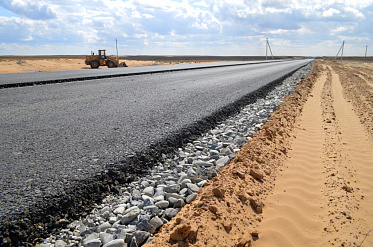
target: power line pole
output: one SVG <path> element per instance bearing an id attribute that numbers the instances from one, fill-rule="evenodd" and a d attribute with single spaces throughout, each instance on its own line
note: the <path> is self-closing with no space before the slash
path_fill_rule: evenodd
<path id="1" fill-rule="evenodd" d="M 117 61 L 119 59 L 118 52 L 118 48 L 117 37 L 116 39 L 116 47 L 117 57 Z"/>
<path id="2" fill-rule="evenodd" d="M 271 48 L 269 44 L 268 38 L 266 38 L 266 61 L 267 59 L 267 53 L 268 47 L 271 53 L 272 59 L 274 60 L 273 54 L 271 50 Z"/>
<path id="3" fill-rule="evenodd" d="M 340 52 L 341 51 L 342 51 L 341 56 L 341 61 L 342 61 L 344 46 L 345 42 L 344 40 L 334 60 L 334 62 L 337 58 Z"/>
<path id="4" fill-rule="evenodd" d="M 365 56 L 365 60 L 367 56 L 368 45 L 366 47 Z"/>
<path id="5" fill-rule="evenodd" d="M 268 43 L 268 38 L 266 38 L 266 59 L 267 61 L 267 57 Z"/>

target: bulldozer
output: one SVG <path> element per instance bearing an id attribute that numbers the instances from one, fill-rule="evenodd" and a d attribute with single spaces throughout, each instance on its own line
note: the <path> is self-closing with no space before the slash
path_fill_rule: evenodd
<path id="1" fill-rule="evenodd" d="M 106 66 L 109 68 L 122 67 L 126 67 L 128 66 L 124 63 L 126 62 L 119 63 L 119 59 L 117 57 L 113 56 L 107 56 L 106 54 L 106 50 L 99 50 L 98 53 L 98 55 L 95 55 L 92 51 L 91 55 L 87 56 L 86 57 L 85 64 L 91 66 L 91 68 L 97 68 L 100 66 Z"/>

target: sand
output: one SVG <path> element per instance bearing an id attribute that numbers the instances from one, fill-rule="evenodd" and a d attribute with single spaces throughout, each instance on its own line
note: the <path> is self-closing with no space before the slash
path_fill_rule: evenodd
<path id="1" fill-rule="evenodd" d="M 41 58 L 33 57 L 1 58 L 0 56 L 0 74 L 15 73 L 37 72 L 48 71 L 76 70 L 87 69 L 91 69 L 90 65 L 85 65 L 85 59 L 63 58 Z M 140 60 L 120 60 L 120 62 L 125 62 L 128 67 L 142 66 L 159 65 L 183 64 L 190 63 L 201 63 L 198 61 L 190 61 L 186 62 L 180 61 L 164 61 L 148 60 L 144 61 Z M 106 66 L 100 67 L 97 69 L 106 68 Z"/>
<path id="2" fill-rule="evenodd" d="M 373 160 L 372 143 L 366 130 L 353 110 L 352 104 L 343 97 L 343 88 L 337 72 L 330 66 L 324 67 L 324 72 L 315 83 L 312 95 L 303 108 L 303 112 L 293 133 L 296 138 L 293 143 L 293 147 L 285 164 L 287 169 L 279 174 L 274 192 L 267 199 L 267 208 L 263 222 L 258 229 L 262 234 L 262 238 L 254 246 L 359 246 L 365 236 L 371 229 L 373 221 L 372 194 L 373 182 L 371 184 L 373 167 Z M 365 239 L 364 246 L 373 246 L 373 237 Z"/>
<path id="3" fill-rule="evenodd" d="M 284 104 L 273 114 L 268 122 L 241 149 L 237 157 L 219 172 L 218 176 L 201 188 L 195 201 L 183 208 L 179 214 L 161 229 L 147 246 L 331 246 L 373 246 L 373 177 L 373 118 L 372 64 L 367 63 L 322 61 L 316 60 L 312 74 L 304 79 L 293 94 L 284 99 Z M 185 236 L 185 240 L 175 240 L 180 234 Z"/>

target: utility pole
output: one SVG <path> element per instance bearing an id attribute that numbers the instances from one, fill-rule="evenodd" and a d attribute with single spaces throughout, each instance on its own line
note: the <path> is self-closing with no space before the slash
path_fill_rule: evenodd
<path id="1" fill-rule="evenodd" d="M 343 41 L 342 46 L 341 58 L 341 62 L 342 60 L 343 54 L 345 41 Z"/>
<path id="2" fill-rule="evenodd" d="M 367 54 L 368 46 L 367 44 L 365 54 L 365 60 L 367 58 Z"/>
<path id="3" fill-rule="evenodd" d="M 266 59 L 267 61 L 267 57 L 268 43 L 268 38 L 266 38 Z"/>
<path id="4" fill-rule="evenodd" d="M 271 53 L 272 59 L 274 60 L 273 54 L 272 53 L 271 48 L 268 41 L 268 38 L 266 38 L 266 61 L 267 59 L 267 55 L 268 47 Z"/>
<path id="5" fill-rule="evenodd" d="M 342 51 L 341 54 L 341 62 L 342 60 L 344 47 L 345 41 L 343 41 L 342 45 L 339 50 L 334 60 L 334 62 L 337 58 L 340 52 L 341 51 Z"/>
<path id="6" fill-rule="evenodd" d="M 117 37 L 116 40 L 116 47 L 117 57 L 117 61 L 119 59 L 118 52 Z"/>

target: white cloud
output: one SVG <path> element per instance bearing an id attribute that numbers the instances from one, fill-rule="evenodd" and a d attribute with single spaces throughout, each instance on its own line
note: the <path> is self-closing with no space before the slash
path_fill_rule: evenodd
<path id="1" fill-rule="evenodd" d="M 331 30 L 331 35 L 335 35 L 337 33 L 343 32 L 350 31 L 354 29 L 353 27 L 341 26 L 339 27 L 338 27 L 334 29 Z"/>
<path id="2" fill-rule="evenodd" d="M 135 34 L 134 37 L 139 39 L 142 38 L 146 38 L 149 36 L 146 34 Z"/>
<path id="3" fill-rule="evenodd" d="M 203 1 L 198 1 L 200 2 L 196 2 L 192 3 L 193 5 L 205 8 L 208 8 L 209 6 L 207 2 Z"/>
<path id="4" fill-rule="evenodd" d="M 337 32 L 341 32 L 349 30 L 351 28 L 345 27 L 339 27 L 330 31 L 334 32 L 332 33 Z"/>
<path id="5" fill-rule="evenodd" d="M 15 13 L 30 19 L 37 20 L 43 20 L 52 19 L 56 18 L 56 14 L 47 6 L 49 5 L 42 4 L 36 1 L 30 0 L 5 0 L 0 2 L 0 6 L 1 6 Z"/>
<path id="6" fill-rule="evenodd" d="M 290 30 L 277 29 L 273 29 L 271 30 L 270 30 L 266 33 L 271 34 L 281 34 L 279 35 L 283 34 L 287 34 L 293 32 L 295 32 Z"/>
<path id="7" fill-rule="evenodd" d="M 12 12 L 16 17 L 0 17 L 0 35 L 4 46 L 8 45 L 9 49 L 0 49 L 0 54 L 5 54 L 10 51 L 19 52 L 30 52 L 30 47 L 37 49 L 43 47 L 44 51 L 62 51 L 59 46 L 70 49 L 70 53 L 76 52 L 85 53 L 84 49 L 88 49 L 88 53 L 95 47 L 104 48 L 115 42 L 115 37 L 126 48 L 126 52 L 145 54 L 149 53 L 164 54 L 214 54 L 239 55 L 248 52 L 258 56 L 262 51 L 262 38 L 267 37 L 286 46 L 292 46 L 294 50 L 282 48 L 282 51 L 305 52 L 307 44 L 312 48 L 316 43 L 335 42 L 337 34 L 352 37 L 361 37 L 354 42 L 366 42 L 373 39 L 373 34 L 368 30 L 373 24 L 373 0 L 317 0 L 313 1 L 301 0 L 172 0 L 155 1 L 151 0 L 97 0 L 93 1 L 71 0 L 58 1 L 52 0 L 0 0 L 0 6 Z M 20 49 L 11 49 L 16 43 Z M 299 43 L 305 44 L 300 49 Z M 74 47 L 85 47 L 80 49 L 74 49 Z M 362 41 L 363 35 L 367 39 Z M 338 40 L 336 46 L 340 45 Z"/>
<path id="8" fill-rule="evenodd" d="M 327 9 L 329 10 L 323 11 L 322 16 L 325 17 L 331 17 L 331 16 L 340 14 L 340 11 L 333 8 L 331 8 Z"/>
<path id="9" fill-rule="evenodd" d="M 356 36 L 353 37 L 349 36 L 339 36 L 338 38 L 341 40 L 356 41 L 360 42 L 363 41 L 370 41 L 370 39 L 366 37 L 362 37 Z"/>
<path id="10" fill-rule="evenodd" d="M 140 13 L 141 12 L 135 11 L 134 12 L 133 10 L 132 15 L 131 17 L 136 18 L 141 18 L 142 17 Z"/>
<path id="11" fill-rule="evenodd" d="M 354 8 L 348 7 L 346 7 L 345 10 L 347 12 L 352 13 L 355 17 L 360 19 L 364 19 L 365 17 L 361 12 Z"/>
<path id="12" fill-rule="evenodd" d="M 149 14 L 143 14 L 142 16 L 146 18 L 154 18 L 154 16 Z"/>
<path id="13" fill-rule="evenodd" d="M 77 34 L 83 38 L 84 42 L 89 43 L 95 43 L 99 41 L 100 39 L 100 38 L 97 31 L 93 29 L 89 29 L 87 30 L 81 30 L 77 31 Z"/>

